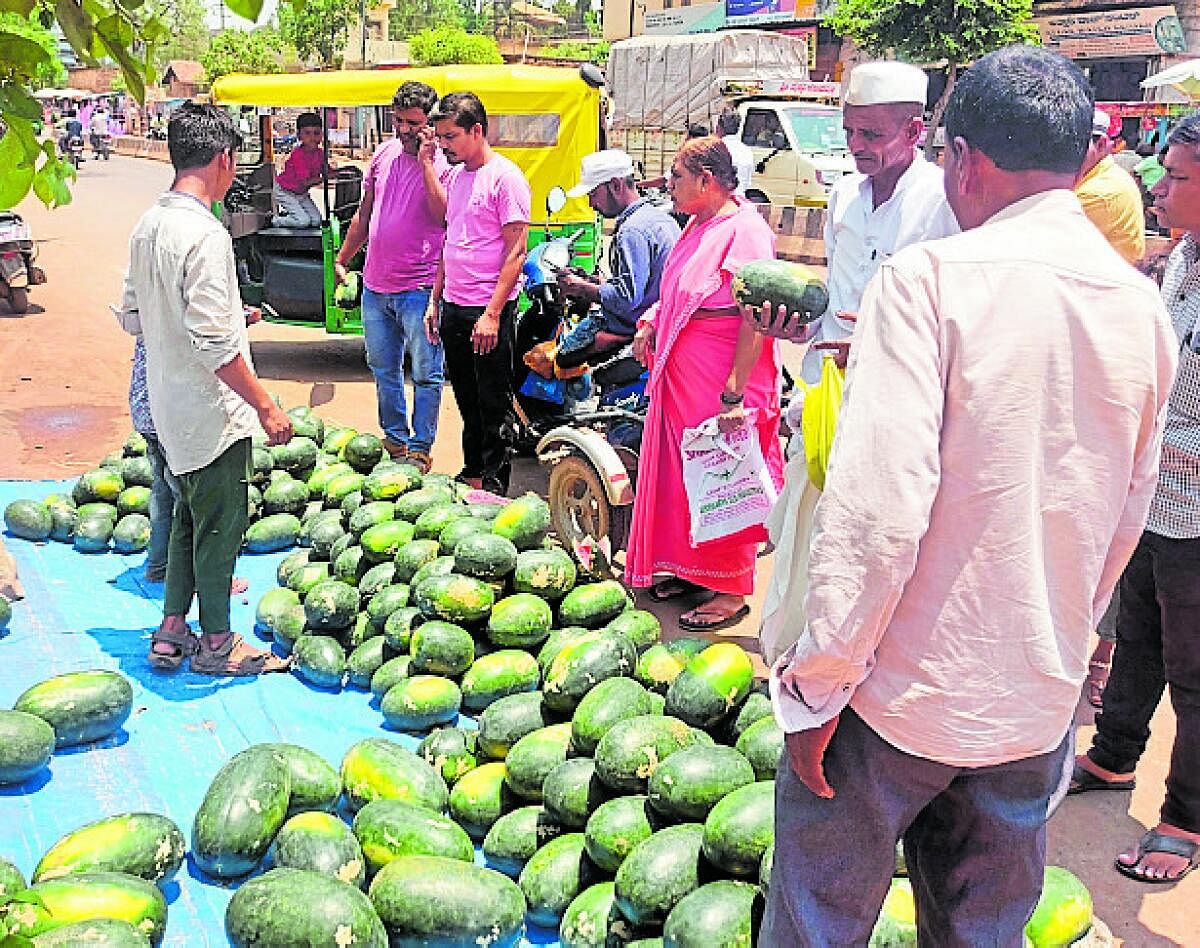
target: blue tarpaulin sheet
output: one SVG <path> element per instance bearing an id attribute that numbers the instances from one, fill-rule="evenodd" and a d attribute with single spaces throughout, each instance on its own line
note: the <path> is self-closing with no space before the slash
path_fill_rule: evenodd
<path id="1" fill-rule="evenodd" d="M 150 639 L 161 618 L 163 587 L 143 580 L 144 555 L 83 554 L 62 543 L 35 544 L 5 534 L 6 545 L 15 558 L 27 598 L 14 604 L 10 629 L 0 640 L 0 707 L 10 707 L 26 688 L 58 673 L 97 668 L 119 670 L 134 686 L 134 711 L 123 729 L 104 742 L 56 752 L 47 770 L 23 785 L 0 787 L 0 855 L 12 860 L 28 877 L 43 853 L 64 834 L 96 819 L 124 812 L 152 812 L 170 816 L 189 837 L 192 819 L 213 776 L 230 757 L 256 742 L 289 742 L 307 747 L 337 766 L 349 746 L 366 737 L 389 737 L 415 750 L 417 738 L 385 730 L 381 714 L 370 693 L 348 688 L 339 692 L 311 689 L 292 674 L 275 674 L 256 679 L 208 679 L 184 669 L 172 674 L 153 670 L 146 660 Z M 235 887 L 204 876 L 188 859 L 172 881 L 162 884 L 170 909 L 164 946 L 225 946 L 224 912 Z M 236 573 L 250 582 L 249 592 L 233 598 L 232 625 L 252 644 L 263 646 L 253 631 L 256 600 L 273 585 L 281 554 L 240 557 Z M 70 491 L 71 481 L 0 481 L 0 510 L 13 500 Z M 557 933 L 530 929 L 523 944 L 557 945 Z"/>

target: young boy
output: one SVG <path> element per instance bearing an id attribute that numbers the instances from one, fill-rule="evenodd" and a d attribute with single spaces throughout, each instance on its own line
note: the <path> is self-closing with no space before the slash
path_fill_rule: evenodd
<path id="1" fill-rule="evenodd" d="M 294 148 L 286 160 L 283 171 L 278 174 L 274 182 L 273 197 L 279 212 L 272 219 L 272 226 L 294 228 L 319 227 L 323 221 L 321 213 L 309 195 L 309 189 L 321 181 L 323 167 L 333 168 L 327 163 L 325 152 L 320 146 L 322 138 L 322 120 L 315 112 L 304 112 L 297 119 L 298 147 Z"/>

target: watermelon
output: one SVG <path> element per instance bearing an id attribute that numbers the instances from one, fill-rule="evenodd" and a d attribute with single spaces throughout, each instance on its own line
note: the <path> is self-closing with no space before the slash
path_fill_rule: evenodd
<path id="1" fill-rule="evenodd" d="M 571 728 L 570 723 L 561 723 L 542 728 L 525 735 L 512 746 L 505 758 L 507 770 L 506 781 L 512 791 L 523 798 L 535 802 L 542 801 L 544 779 L 552 770 L 566 759 L 569 747 Z"/>
<path id="2" fill-rule="evenodd" d="M 451 819 L 424 807 L 398 800 L 381 800 L 366 804 L 354 818 L 353 833 L 361 847 L 371 877 L 394 859 L 415 855 L 430 855 L 470 862 L 474 860 L 474 847 L 467 833 Z"/>
<path id="3" fill-rule="evenodd" d="M 127 922 L 156 946 L 161 940 L 165 931 L 167 908 L 166 899 L 155 884 L 125 873 L 99 871 L 65 876 L 44 881 L 28 888 L 26 895 L 31 899 L 22 906 L 22 912 L 8 915 L 9 934 L 30 938 L 75 923 L 100 919 L 112 919 Z"/>
<path id="4" fill-rule="evenodd" d="M 661 633 L 661 623 L 653 613 L 644 610 L 630 609 L 623 612 L 605 626 L 605 630 L 622 635 L 630 641 L 638 651 L 642 652 L 659 641 Z"/>
<path id="5" fill-rule="evenodd" d="M 729 948 L 751 948 L 757 923 L 762 917 L 762 895 L 758 888 L 745 882 L 722 880 L 703 885 L 681 899 L 670 912 L 664 924 L 664 944 L 679 948 L 709 948 L 713 945 L 729 946 Z"/>
<path id="6" fill-rule="evenodd" d="M 359 595 L 355 588 L 339 580 L 334 579 L 321 582 L 314 586 L 305 597 L 304 604 L 307 623 L 310 628 L 316 630 L 333 630 L 344 629 L 352 624 L 358 611 Z"/>
<path id="7" fill-rule="evenodd" d="M 533 549 L 522 552 L 518 555 L 512 578 L 512 585 L 515 592 L 532 594 L 550 601 L 559 601 L 573 588 L 577 577 L 577 569 L 571 557 L 564 551 L 556 548 L 551 550 Z"/>
<path id="8" fill-rule="evenodd" d="M 477 766 L 476 747 L 477 732 L 454 727 L 446 727 L 433 730 L 422 740 L 417 750 L 419 756 L 441 773 L 448 785 L 452 787 L 459 778 Z"/>
<path id="9" fill-rule="evenodd" d="M 363 573 L 358 582 L 360 601 L 363 605 L 369 605 L 371 599 L 375 594 L 392 585 L 395 577 L 395 568 L 393 563 L 389 561 L 372 566 Z"/>
<path id="10" fill-rule="evenodd" d="M 123 446 L 122 452 L 125 457 L 145 456 L 147 452 L 148 448 L 146 437 L 141 433 L 135 430 L 129 433 Z"/>
<path id="11" fill-rule="evenodd" d="M 283 743 L 257 744 L 258 749 L 273 753 L 282 758 L 288 767 L 290 778 L 289 815 L 310 810 L 331 811 L 335 808 L 341 795 L 341 778 L 337 771 L 322 757 L 309 749 L 293 744 Z"/>
<path id="12" fill-rule="evenodd" d="M 410 583 L 419 569 L 439 556 L 440 545 L 437 541 L 429 539 L 414 540 L 403 546 L 397 551 L 394 561 L 396 571 L 395 575 L 398 582 Z"/>
<path id="13" fill-rule="evenodd" d="M 123 725 L 132 711 L 133 691 L 129 681 L 118 673 L 103 669 L 68 673 L 53 677 L 31 687 L 21 694 L 14 705 L 14 710 L 32 714 L 42 719 L 54 729 L 56 744 L 58 749 L 102 740 L 111 736 Z"/>
<path id="14" fill-rule="evenodd" d="M 349 530 L 356 538 L 360 538 L 367 529 L 395 519 L 395 504 L 389 501 L 373 501 L 365 502 L 350 515 L 348 526 Z"/>
<path id="15" fill-rule="evenodd" d="M 513 808 L 513 797 L 507 786 L 507 770 L 503 761 L 483 764 L 464 775 L 455 783 L 449 794 L 449 808 L 454 820 L 473 837 L 483 838 L 500 817 Z"/>
<path id="16" fill-rule="evenodd" d="M 729 725 L 727 734 L 728 740 L 723 742 L 735 744 L 746 730 L 761 719 L 774 716 L 770 697 L 765 686 L 756 686 L 757 690 L 752 690 L 737 712 L 736 716 L 729 720 Z"/>
<path id="17" fill-rule="evenodd" d="M 336 475 L 326 482 L 324 493 L 324 504 L 326 508 L 339 509 L 347 497 L 359 492 L 365 480 L 365 476 L 354 470 Z"/>
<path id="18" fill-rule="evenodd" d="M 0 594 L 0 633 L 3 633 L 8 627 L 11 621 L 12 615 L 12 609 L 11 604 L 7 598 L 2 594 Z"/>
<path id="19" fill-rule="evenodd" d="M 651 806 L 672 822 L 699 822 L 704 820 L 714 805 L 731 792 L 755 781 L 753 766 L 736 750 L 727 746 L 698 744 L 678 751 L 661 762 L 649 779 L 648 794 Z"/>
<path id="20" fill-rule="evenodd" d="M 292 424 L 294 437 L 303 437 L 313 441 L 317 446 L 323 442 L 325 426 L 321 418 L 313 412 L 310 406 L 298 406 L 287 410 L 287 414 Z"/>
<path id="21" fill-rule="evenodd" d="M 517 549 L 510 540 L 490 533 L 476 533 L 461 539 L 453 550 L 455 569 L 462 574 L 486 580 L 501 579 L 514 571 L 519 557 Z"/>
<path id="22" fill-rule="evenodd" d="M 482 850 L 489 866 L 512 877 L 517 877 L 527 862 L 543 845 L 561 834 L 564 829 L 552 820 L 542 806 L 530 805 L 514 810 L 499 817 L 491 826 L 482 842 Z"/>
<path id="23" fill-rule="evenodd" d="M 501 647 L 531 648 L 542 644 L 550 634 L 553 621 L 552 608 L 542 599 L 530 593 L 519 593 L 500 600 L 494 604 L 488 620 L 487 635 L 490 641 Z"/>
<path id="24" fill-rule="evenodd" d="M 637 656 L 632 644 L 622 636 L 598 631 L 594 636 L 579 639 L 566 645 L 552 661 L 546 673 L 543 690 L 547 707 L 563 713 L 573 713 L 581 700 L 595 685 L 607 679 L 632 674 Z"/>
<path id="25" fill-rule="evenodd" d="M 325 435 L 321 445 L 321 450 L 326 453 L 338 456 L 343 452 L 346 445 L 358 434 L 357 430 L 349 427 L 335 425 L 326 427 Z"/>
<path id="26" fill-rule="evenodd" d="M 710 646 L 690 660 L 682 672 L 671 682 L 666 695 L 665 713 L 679 718 L 696 727 L 711 727 L 725 718 L 747 698 L 754 679 L 753 667 L 749 655 L 739 646 L 730 642 L 722 642 Z"/>
<path id="27" fill-rule="evenodd" d="M 417 520 L 425 510 L 436 505 L 451 503 L 455 500 L 452 490 L 444 487 L 428 486 L 429 478 L 426 478 L 426 485 L 418 489 L 404 494 L 396 499 L 396 517 L 415 524 Z"/>
<path id="28" fill-rule="evenodd" d="M 523 927 L 526 908 L 525 898 L 517 884 L 503 874 L 462 861 L 434 856 L 408 856 L 392 861 L 381 870 L 370 885 L 370 897 L 394 945 L 488 946 L 492 948 L 511 948 L 518 943 Z"/>
<path id="29" fill-rule="evenodd" d="M 310 472 L 314 469 L 319 450 L 315 442 L 310 438 L 298 436 L 292 438 L 285 444 L 274 445 L 269 448 L 272 458 L 273 465 L 276 471 L 284 471 L 294 475 L 304 472 Z"/>
<path id="30" fill-rule="evenodd" d="M 337 477 L 354 470 L 348 465 L 340 460 L 317 467 L 305 482 L 309 490 L 310 497 L 323 499 L 329 484 Z"/>
<path id="31" fill-rule="evenodd" d="M 700 741 L 698 734 L 685 723 L 673 717 L 657 715 L 643 715 L 622 720 L 613 725 L 598 742 L 595 753 L 597 772 L 601 780 L 613 790 L 628 792 L 644 792 L 647 782 L 654 772 L 671 754 Z"/>
<path id="32" fill-rule="evenodd" d="M 345 649 L 334 639 L 325 635 L 306 635 L 301 636 L 294 641 L 292 649 L 293 664 L 292 669 L 298 677 L 316 687 L 334 689 L 339 688 L 345 675 L 346 657 Z"/>
<path id="33" fill-rule="evenodd" d="M 123 462 L 120 469 L 122 479 L 126 486 L 138 486 L 152 488 L 154 480 L 153 468 L 148 458 L 144 456 L 127 457 Z"/>
<path id="34" fill-rule="evenodd" d="M 245 534 L 245 547 L 249 553 L 263 553 L 276 552 L 294 546 L 301 527 L 300 519 L 289 513 L 280 513 L 265 517 L 250 525 Z"/>
<path id="35" fill-rule="evenodd" d="M 381 709 L 387 725 L 395 730 L 414 731 L 425 731 L 437 725 L 453 722 L 457 717 L 461 706 L 462 696 L 458 685 L 450 679 L 433 675 L 417 675 L 401 680 L 391 687 L 382 698 Z"/>
<path id="36" fill-rule="evenodd" d="M 634 679 L 620 677 L 613 677 L 599 683 L 581 699 L 572 716 L 572 749 L 577 753 L 587 755 L 593 754 L 599 741 L 609 729 L 619 721 L 628 718 L 655 713 L 648 691 Z"/>
<path id="37" fill-rule="evenodd" d="M 583 830 L 590 816 L 609 796 L 608 790 L 595 775 L 594 761 L 589 758 L 570 758 L 557 765 L 544 779 L 542 787 L 544 805 L 551 818 L 565 827 L 575 830 Z"/>
<path id="38" fill-rule="evenodd" d="M 639 657 L 633 676 L 647 688 L 665 695 L 669 686 L 692 658 L 712 644 L 706 639 L 698 637 L 684 637 L 667 643 L 663 643 L 652 646 Z"/>
<path id="39" fill-rule="evenodd" d="M 461 682 L 464 706 L 469 710 L 480 711 L 501 698 L 514 694 L 536 691 L 540 680 L 540 671 L 536 660 L 527 652 L 514 649 L 503 649 L 478 658 L 466 671 Z"/>
<path id="40" fill-rule="evenodd" d="M 590 630 L 579 627 L 568 627 L 561 629 L 553 629 L 550 634 L 537 653 L 537 658 L 544 678 L 557 655 L 569 644 L 585 639 L 595 639 L 598 634 L 596 630 Z"/>
<path id="41" fill-rule="evenodd" d="M 255 485 L 262 485 L 267 483 L 273 468 L 273 459 L 271 453 L 266 447 L 255 445 L 252 449 L 251 465 L 252 469 L 250 479 L 251 483 Z"/>
<path id="42" fill-rule="evenodd" d="M 378 466 L 363 482 L 362 491 L 365 500 L 369 501 L 394 500 L 402 494 L 418 489 L 421 485 L 422 479 L 419 471 L 415 466 L 408 464 L 399 464 L 386 470 L 379 470 Z"/>
<path id="43" fill-rule="evenodd" d="M 600 804 L 588 818 L 585 828 L 585 844 L 590 859 L 599 867 L 608 872 L 616 872 L 632 848 L 662 827 L 662 819 L 649 806 L 647 797 L 638 795 L 616 797 Z"/>
<path id="44" fill-rule="evenodd" d="M 784 749 L 785 736 L 772 716 L 757 721 L 746 730 L 737 741 L 736 747 L 752 765 L 758 780 L 773 780 Z"/>
<path id="45" fill-rule="evenodd" d="M 233 948 L 291 948 L 302 945 L 352 945 L 356 948 L 387 948 L 387 934 L 369 899 L 359 888 L 326 873 L 294 868 L 276 868 L 240 886 L 228 904 L 225 916 L 226 933 Z"/>
<path id="46" fill-rule="evenodd" d="M 526 692 L 512 695 L 499 699 L 484 709 L 478 720 L 478 747 L 481 754 L 494 759 L 504 759 L 514 744 L 525 736 L 548 725 L 549 721 L 542 694 L 538 692 Z"/>
<path id="47" fill-rule="evenodd" d="M 560 928 L 560 943 L 563 948 L 606 948 L 623 940 L 620 935 L 628 928 L 615 906 L 614 882 L 599 882 L 582 891 L 570 904 L 564 913 Z"/>
<path id="48" fill-rule="evenodd" d="M 1025 930 L 1026 936 L 1035 948 L 1050 948 L 1054 946 L 1073 944 L 1086 935 L 1093 925 L 1093 904 L 1090 892 L 1076 876 L 1066 869 L 1055 866 L 1046 866 L 1044 873 L 1043 891 Z"/>
<path id="49" fill-rule="evenodd" d="M 344 447 L 344 456 L 346 461 L 357 471 L 365 475 L 370 473 L 372 469 L 382 458 L 384 454 L 384 447 L 382 441 L 376 436 L 369 434 L 360 434 L 353 437 Z"/>
<path id="50" fill-rule="evenodd" d="M 445 809 L 449 794 L 445 783 L 440 774 L 413 752 L 399 744 L 383 738 L 368 738 L 353 745 L 343 758 L 341 771 L 346 800 L 351 810 L 356 812 L 366 804 L 377 799 L 399 799 L 438 811 Z"/>
<path id="51" fill-rule="evenodd" d="M 528 550 L 541 546 L 549 531 L 551 522 L 549 507 L 544 499 L 532 493 L 528 493 L 504 506 L 500 512 L 492 522 L 492 532 L 513 542 L 518 550 Z"/>
<path id="52" fill-rule="evenodd" d="M 678 902 L 701 885 L 703 827 L 697 824 L 686 823 L 659 830 L 632 848 L 616 873 L 614 891 L 617 905 L 622 915 L 634 925 L 643 926 L 663 922 Z"/>
<path id="53" fill-rule="evenodd" d="M 31 941 L 32 948 L 76 948 L 81 945 L 86 945 L 90 948 L 149 948 L 151 942 L 141 931 L 128 922 L 120 919 L 89 919 L 52 929 L 34 937 Z"/>
<path id="54" fill-rule="evenodd" d="M 369 684 L 370 692 L 381 699 L 395 684 L 409 677 L 412 672 L 411 665 L 411 656 L 406 654 L 397 656 L 383 662 L 372 675 Z"/>
<path id="55" fill-rule="evenodd" d="M 433 576 L 423 580 L 414 587 L 413 602 L 427 617 L 455 623 L 469 624 L 487 619 L 494 602 L 494 592 L 485 582 L 469 577 L 453 574 L 443 576 Z"/>
<path id="56" fill-rule="evenodd" d="M 434 620 L 422 624 L 411 633 L 410 650 L 413 671 L 433 675 L 459 676 L 472 665 L 475 655 L 475 644 L 470 634 L 465 629 L 451 622 Z"/>
<path id="57" fill-rule="evenodd" d="M 410 587 L 414 589 L 426 579 L 436 576 L 447 576 L 454 572 L 455 558 L 448 556 L 438 556 L 419 567 L 409 582 Z"/>
<path id="58" fill-rule="evenodd" d="M 277 587 L 268 590 L 260 599 L 256 608 L 256 625 L 269 632 L 273 630 L 282 614 L 300 605 L 300 597 L 295 591 L 282 587 Z"/>
<path id="59" fill-rule="evenodd" d="M 312 549 L 311 557 L 312 561 L 329 561 L 331 557 L 333 548 L 346 533 L 338 519 L 326 518 L 315 518 L 308 528 L 308 544 Z M 302 536 L 297 539 L 302 540 Z"/>
<path id="60" fill-rule="evenodd" d="M 91 502 L 102 502 L 113 505 L 126 485 L 119 471 L 101 468 L 84 473 L 77 482 L 72 492 L 72 498 L 80 505 Z"/>
<path id="61" fill-rule="evenodd" d="M 280 561 L 276 569 L 276 578 L 278 585 L 290 588 L 290 580 L 296 571 L 309 564 L 311 557 L 311 550 L 302 549 L 293 552 Z"/>
<path id="62" fill-rule="evenodd" d="M 76 551 L 83 553 L 96 553 L 106 551 L 113 534 L 115 523 L 106 517 L 90 516 L 79 515 L 73 533 L 73 544 Z"/>
<path id="63" fill-rule="evenodd" d="M 763 781 L 748 784 L 732 791 L 713 806 L 705 820 L 703 840 L 703 852 L 708 861 L 726 874 L 744 878 L 753 878 L 759 873 L 763 859 L 774 838 L 774 781 Z"/>
<path id="64" fill-rule="evenodd" d="M 591 882 L 596 873 L 584 852 L 584 838 L 582 833 L 569 833 L 552 839 L 535 852 L 521 871 L 518 881 L 527 901 L 527 919 L 534 924 L 557 929 L 568 906 Z"/>
<path id="65" fill-rule="evenodd" d="M 777 259 L 767 259 L 743 264 L 734 276 L 732 288 L 735 299 L 741 304 L 757 312 L 768 301 L 774 308 L 782 304 L 790 314 L 798 314 L 802 324 L 818 320 L 828 306 L 829 296 L 826 286 L 812 270 L 798 263 Z"/>
<path id="66" fill-rule="evenodd" d="M 444 555 L 453 555 L 459 543 L 468 537 L 477 535 L 491 537 L 498 540 L 503 538 L 494 537 L 490 534 L 488 524 L 476 517 L 470 515 L 468 510 L 468 517 L 452 519 L 442 530 L 437 539 L 440 552 Z"/>
<path id="67" fill-rule="evenodd" d="M 911 884 L 907 878 L 893 878 L 882 905 L 881 910 L 869 943 L 870 948 L 897 948 L 917 945 L 916 909 Z"/>
<path id="68" fill-rule="evenodd" d="M 148 487 L 134 485 L 126 487 L 118 496 L 116 504 L 119 515 L 124 516 L 134 513 L 149 516 L 151 491 Z"/>
<path id="69" fill-rule="evenodd" d="M 389 647 L 395 651 L 407 655 L 411 646 L 411 639 L 413 631 L 425 622 L 424 615 L 414 606 L 403 606 L 393 611 L 384 622 L 383 631 L 383 636 Z"/>
<path id="70" fill-rule="evenodd" d="M 415 534 L 416 538 L 438 540 L 440 546 L 440 536 L 443 530 L 455 520 L 471 518 L 470 513 L 465 506 L 454 503 L 434 504 L 425 509 L 415 521 Z"/>
<path id="71" fill-rule="evenodd" d="M 208 875 L 223 879 L 245 876 L 255 869 L 266 852 L 273 837 L 286 819 L 291 788 L 290 773 L 286 758 L 269 747 L 253 746 L 233 757 L 217 774 L 207 789 L 193 822 L 191 852 L 197 866 Z"/>
<path id="72" fill-rule="evenodd" d="M 372 677 L 385 661 L 389 650 L 384 636 L 375 636 L 363 642 L 350 653 L 346 660 L 347 679 L 349 684 L 362 689 L 369 689 Z"/>
<path id="73" fill-rule="evenodd" d="M 23 783 L 42 771 L 50 761 L 55 745 L 55 732 L 49 723 L 33 714 L 18 710 L 0 710 L 0 786 Z"/>
<path id="74" fill-rule="evenodd" d="M 313 811 L 295 814 L 285 822 L 274 839 L 268 852 L 268 863 L 274 867 L 307 870 L 324 874 L 360 888 L 365 884 L 365 862 L 359 842 L 343 820 L 327 812 Z"/>
<path id="75" fill-rule="evenodd" d="M 176 824 L 167 817 L 149 813 L 128 813 L 108 817 L 88 824 L 63 836 L 44 854 L 35 869 L 31 880 L 35 883 L 67 875 L 100 871 L 121 872 L 159 883 L 172 877 L 182 863 L 186 846 L 184 838 Z"/>
<path id="76" fill-rule="evenodd" d="M 414 538 L 414 528 L 411 523 L 401 520 L 390 520 L 367 528 L 358 539 L 366 557 L 372 564 L 392 560 L 398 550 Z"/>
<path id="77" fill-rule="evenodd" d="M 611 622 L 631 605 L 629 596 L 619 582 L 611 579 L 575 587 L 565 596 L 559 606 L 559 618 L 563 625 L 598 628 Z"/>
<path id="78" fill-rule="evenodd" d="M 356 586 L 372 565 L 365 557 L 361 546 L 353 545 L 346 548 L 333 560 L 332 577 L 351 586 Z"/>
<path id="79" fill-rule="evenodd" d="M 307 486 L 304 482 L 293 479 L 286 479 L 269 485 L 263 492 L 263 508 L 266 514 L 288 513 L 298 516 L 304 511 L 309 499 L 309 492 Z"/>

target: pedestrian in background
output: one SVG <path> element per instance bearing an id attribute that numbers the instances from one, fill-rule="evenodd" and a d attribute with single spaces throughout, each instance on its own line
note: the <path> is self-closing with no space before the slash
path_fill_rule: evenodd
<path id="1" fill-rule="evenodd" d="M 1155 287 L 1122 260 L 1084 215 L 1071 190 L 1088 145 L 1093 105 L 1086 77 L 1066 59 L 1036 47 L 1014 46 L 983 56 L 958 79 L 946 112 L 945 194 L 964 233 L 908 247 L 885 262 L 864 295 L 848 371 L 848 388 L 813 534 L 806 628 L 772 669 L 769 688 L 787 748 L 776 775 L 775 858 L 761 943 L 774 946 L 866 945 L 894 872 L 895 845 L 902 838 L 917 909 L 918 940 L 929 945 L 1019 945 L 1043 885 L 1046 821 L 1066 790 L 1071 766 L 1071 726 L 1086 668 L 1087 639 L 1140 535 L 1154 487 L 1163 407 L 1171 389 L 1177 344 Z"/>
<path id="2" fill-rule="evenodd" d="M 145 340 L 147 384 L 151 413 L 168 465 L 178 484 L 167 562 L 164 619 L 152 637 L 149 661 L 160 669 L 176 669 L 189 655 L 194 672 L 218 676 L 249 675 L 285 669 L 288 665 L 269 652 L 252 649 L 230 627 L 230 587 L 247 520 L 247 488 L 251 459 L 251 436 L 264 430 L 271 444 L 285 443 L 291 436 L 291 424 L 254 375 L 230 235 L 212 213 L 212 203 L 223 199 L 234 179 L 239 138 L 228 113 L 214 106 L 187 103 L 174 110 L 168 128 L 168 149 L 176 175 L 171 187 L 139 221 L 130 239 L 130 262 L 118 316 L 123 329 Z M 194 595 L 199 599 L 201 635 L 197 642 L 185 621 Z"/>
<path id="3" fill-rule="evenodd" d="M 517 165 L 492 150 L 487 140 L 488 118 L 481 100 L 472 93 L 453 93 L 442 98 L 432 116 L 438 142 L 451 169 L 447 178 L 446 239 L 425 319 L 429 341 L 444 345 L 445 364 L 463 422 L 462 443 L 464 466 L 457 479 L 504 496 L 509 486 L 512 447 L 515 437 L 513 414 L 513 368 L 517 299 L 531 213 L 531 188 Z"/>
<path id="4" fill-rule="evenodd" d="M 385 436 L 384 444 L 391 457 L 408 460 L 426 474 L 432 465 L 431 452 L 436 435 L 444 377 L 442 346 L 429 340 L 423 326 L 445 237 L 446 187 L 450 167 L 437 151 L 428 117 L 437 101 L 437 92 L 427 84 L 409 81 L 399 87 L 392 104 L 395 138 L 382 144 L 373 155 L 363 181 L 363 196 L 336 257 L 335 270 L 339 283 L 346 282 L 350 260 L 366 245 L 361 308 L 368 365 L 375 379 L 379 422 Z M 408 354 L 413 395 L 411 424 L 406 404 L 404 361 Z"/>
<path id="5" fill-rule="evenodd" d="M 633 352 L 651 371 L 645 392 L 650 401 L 640 451 L 639 474 L 624 576 L 632 586 L 651 586 L 650 597 L 658 601 L 703 596 L 701 603 L 679 616 L 680 627 L 695 631 L 714 631 L 737 624 L 750 612 L 745 598 L 753 593 L 757 552 L 767 535 L 762 525 L 747 527 L 727 536 L 693 545 L 690 538 L 690 509 L 684 483 L 681 450 L 684 431 L 717 416 L 724 431 L 731 425 L 751 425 L 756 429 L 764 461 L 777 490 L 782 481 L 782 452 L 778 435 L 780 412 L 780 374 L 775 341 L 761 336 L 741 318 L 732 293 L 732 278 L 745 263 L 775 257 L 774 233 L 753 205 L 735 198 L 737 180 L 729 150 L 718 138 L 706 137 L 684 143 L 671 166 L 668 188 L 675 210 L 691 216 L 663 267 L 659 302 L 641 317 Z M 655 583 L 655 575 L 669 576 Z"/>
<path id="6" fill-rule="evenodd" d="M 1105 111 L 1094 109 L 1090 143 L 1074 190 L 1086 215 L 1128 263 L 1135 264 L 1145 255 L 1145 212 L 1138 186 L 1132 175 L 1117 164 L 1112 156 L 1113 146 L 1110 135 L 1111 119 Z"/>
<path id="7" fill-rule="evenodd" d="M 1115 653 L 1091 748 L 1077 760 L 1071 792 L 1133 789 L 1135 770 L 1150 737 L 1150 722 L 1167 688 L 1175 715 L 1175 737 L 1160 822 L 1131 849 L 1117 856 L 1116 869 L 1132 878 L 1151 883 L 1174 883 L 1200 864 L 1200 581 L 1200 372 L 1196 331 L 1200 310 L 1200 115 L 1194 112 L 1169 133 L 1164 174 L 1152 190 L 1160 220 L 1186 232 L 1169 257 L 1161 291 L 1175 331 L 1171 341 L 1179 350 L 1178 370 L 1167 409 L 1161 464 L 1145 530 L 1121 579 Z"/>
<path id="8" fill-rule="evenodd" d="M 755 161 L 752 149 L 741 141 L 739 137 L 741 118 L 736 110 L 727 108 L 720 115 L 717 122 L 718 135 L 729 151 L 737 173 L 738 183 L 735 194 L 744 198 L 751 183 Z"/>

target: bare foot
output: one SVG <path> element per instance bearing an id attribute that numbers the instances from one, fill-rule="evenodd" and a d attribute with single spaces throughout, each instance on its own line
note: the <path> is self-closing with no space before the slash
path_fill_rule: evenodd
<path id="1" fill-rule="evenodd" d="M 1119 864 L 1128 868 L 1134 876 L 1151 881 L 1170 882 L 1175 881 L 1197 866 L 1197 855 L 1193 854 L 1191 858 L 1173 853 L 1143 850 L 1141 843 L 1131 849 L 1121 853 L 1116 859 Z M 1172 825 L 1160 822 L 1154 829 L 1155 833 L 1200 845 L 1200 833 L 1190 833 Z"/>
<path id="2" fill-rule="evenodd" d="M 238 595 L 247 591 L 249 587 L 248 581 L 239 577 L 234 577 L 231 583 L 231 595 Z"/>

